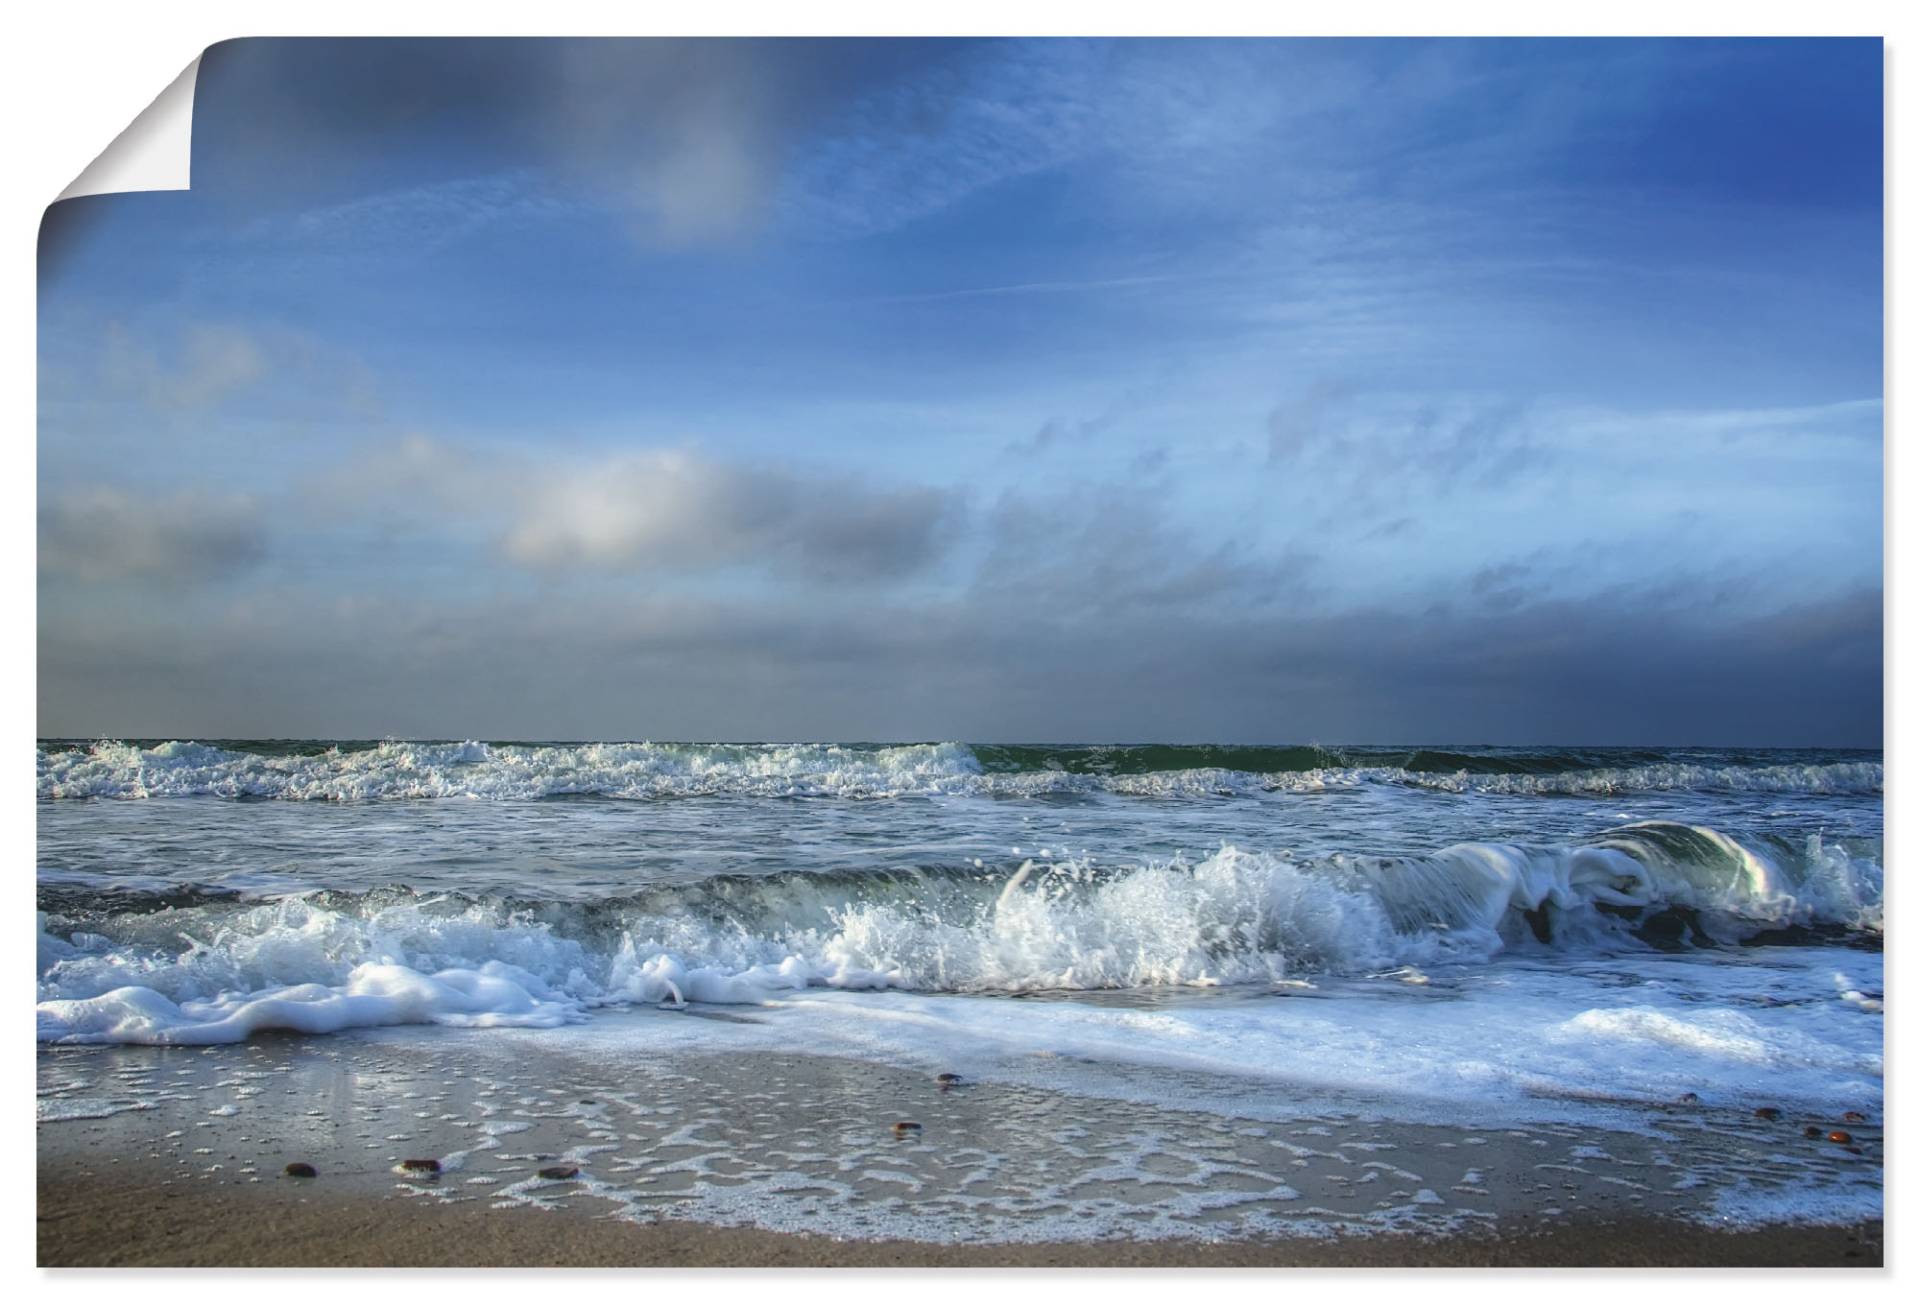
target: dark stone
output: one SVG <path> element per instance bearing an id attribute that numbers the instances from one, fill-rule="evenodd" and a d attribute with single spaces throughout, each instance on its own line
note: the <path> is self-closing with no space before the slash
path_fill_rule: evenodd
<path id="1" fill-rule="evenodd" d="M 1761 1107 L 1754 1110 L 1755 1116 L 1761 1119 L 1770 1121 L 1778 1119 L 1782 1113 L 1777 1107 Z"/>
<path id="2" fill-rule="evenodd" d="M 1699 1104 L 1700 1098 L 1697 1093 L 1689 1091 L 1684 1093 L 1678 1097 L 1678 1103 L 1689 1104 Z"/>
<path id="3" fill-rule="evenodd" d="M 1552 940 L 1551 923 L 1544 904 L 1533 910 L 1522 911 L 1523 916 L 1536 940 L 1544 944 L 1550 944 Z"/>
<path id="4" fill-rule="evenodd" d="M 893 1124 L 892 1131 L 896 1137 L 904 1138 L 918 1134 L 921 1130 L 921 1124 L 913 1121 L 900 1121 Z"/>
<path id="5" fill-rule="evenodd" d="M 936 1076 L 936 1082 L 943 1087 L 950 1087 L 961 1083 L 961 1077 L 958 1073 L 945 1072 Z"/>
<path id="6" fill-rule="evenodd" d="M 410 1158 L 401 1160 L 399 1167 L 404 1171 L 411 1173 L 437 1174 L 441 1172 L 441 1164 L 437 1159 L 427 1158 Z"/>
<path id="7" fill-rule="evenodd" d="M 1670 951 L 1689 950 L 1704 937 L 1697 913 L 1689 908 L 1674 906 L 1643 916 L 1634 928 L 1636 936 L 1659 949 Z M 1596 903 L 1603 912 L 1614 913 L 1618 908 L 1610 910 L 1605 903 Z"/>
<path id="8" fill-rule="evenodd" d="M 1868 1121 L 1865 1115 L 1857 1111 L 1849 1110 L 1842 1114 L 1842 1121 L 1857 1124 L 1864 1123 Z"/>
<path id="9" fill-rule="evenodd" d="M 313 1178 L 318 1176 L 317 1171 L 312 1165 L 304 1162 L 293 1162 L 286 1165 L 283 1171 L 285 1176 L 299 1178 Z"/>
<path id="10" fill-rule="evenodd" d="M 1815 1126 L 1809 1125 L 1803 1129 L 1803 1135 L 1811 1139 L 1818 1139 L 1822 1134 L 1821 1129 Z"/>
<path id="11" fill-rule="evenodd" d="M 580 1171 L 577 1167 L 568 1165 L 559 1165 L 543 1168 L 538 1171 L 538 1176 L 543 1179 L 557 1181 L 566 1181 L 575 1179 Z"/>

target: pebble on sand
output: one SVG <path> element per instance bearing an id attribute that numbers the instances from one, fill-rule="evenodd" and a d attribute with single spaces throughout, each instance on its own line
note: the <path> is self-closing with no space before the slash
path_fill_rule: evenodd
<path id="1" fill-rule="evenodd" d="M 538 1172 L 538 1176 L 544 1180 L 563 1181 L 572 1180 L 578 1176 L 579 1170 L 576 1166 L 566 1165 L 559 1165 L 542 1168 Z"/>
<path id="2" fill-rule="evenodd" d="M 1817 1139 L 1823 1135 L 1822 1130 L 1816 1126 L 1808 1125 L 1803 1130 L 1803 1135 L 1810 1139 Z"/>
<path id="3" fill-rule="evenodd" d="M 1699 1103 L 1700 1098 L 1697 1093 L 1689 1091 L 1682 1094 L 1677 1098 L 1677 1103 L 1688 1104 L 1694 1104 Z"/>
<path id="4" fill-rule="evenodd" d="M 437 1159 L 427 1158 L 411 1158 L 402 1160 L 397 1167 L 399 1171 L 412 1174 L 437 1174 L 441 1172 L 441 1164 Z"/>
<path id="5" fill-rule="evenodd" d="M 1842 1114 L 1842 1121 L 1856 1124 L 1868 1122 L 1866 1115 L 1857 1111 L 1849 1110 Z"/>
<path id="6" fill-rule="evenodd" d="M 1843 1130 L 1835 1130 L 1827 1132 L 1827 1139 L 1831 1142 L 1838 1144 L 1850 1144 L 1853 1140 L 1851 1134 Z"/>
<path id="7" fill-rule="evenodd" d="M 1755 1117 L 1765 1120 L 1777 1120 L 1782 1112 L 1776 1107 L 1761 1107 L 1754 1110 Z"/>
<path id="8" fill-rule="evenodd" d="M 913 1121 L 898 1121 L 891 1126 L 895 1137 L 904 1138 L 918 1134 L 921 1130 L 921 1124 Z"/>
<path id="9" fill-rule="evenodd" d="M 936 1076 L 935 1080 L 941 1087 L 950 1087 L 961 1083 L 961 1075 L 950 1072 L 944 1072 Z"/>
<path id="10" fill-rule="evenodd" d="M 312 1165 L 304 1162 L 293 1162 L 286 1165 L 283 1171 L 285 1176 L 299 1178 L 313 1178 L 318 1176 L 317 1171 Z"/>

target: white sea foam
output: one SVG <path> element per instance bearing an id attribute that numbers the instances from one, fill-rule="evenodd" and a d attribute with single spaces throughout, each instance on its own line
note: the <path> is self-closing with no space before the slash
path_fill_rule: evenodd
<path id="1" fill-rule="evenodd" d="M 1678 790 L 1803 793 L 1878 793 L 1884 781 L 1879 762 L 1731 765 L 1672 762 L 1539 773 L 1485 773 L 1359 764 L 1265 771 L 1183 766 L 1130 773 L 1076 773 L 1062 769 L 988 770 L 973 749 L 955 742 L 867 748 L 832 744 L 752 745 L 621 743 L 542 745 L 394 742 L 309 755 L 267 755 L 175 740 L 147 748 L 103 740 L 86 748 L 41 748 L 37 758 L 37 790 L 42 799 L 210 797 L 322 801 L 445 799 L 526 800 L 569 795 L 632 799 L 699 796 L 882 798 L 921 795 L 1034 796 L 1057 793 L 1102 793 L 1149 798 L 1308 792 L 1382 784 L 1499 795 L 1597 795 Z"/>
<path id="2" fill-rule="evenodd" d="M 1513 1120 L 1587 1117 L 1697 1093 L 1709 1108 L 1788 1104 L 1828 1112 L 1879 1109 L 1882 1097 L 1880 1021 L 1839 999 L 1798 1000 L 1822 974 L 1821 948 L 1782 948 L 1765 963 L 1727 966 L 1680 954 L 1639 962 L 1643 981 L 1623 996 L 1617 964 L 1554 957 L 1503 967 L 1497 982 L 1454 979 L 1444 990 L 1369 990 L 1354 980 L 1319 980 L 1312 988 L 1135 1005 L 1072 1001 L 1009 1001 L 902 992 L 885 996 L 819 989 L 792 993 L 756 1009 L 750 1024 L 671 1016 L 605 1016 L 590 1023 L 531 1035 L 617 1063 L 667 1054 L 746 1048 L 832 1055 L 930 1073 L 958 1069 L 971 1082 L 993 1081 L 1263 1119 L 1360 1106 L 1410 1120 L 1511 1125 Z M 1645 1117 L 1621 1113 L 1637 1129 Z"/>
<path id="3" fill-rule="evenodd" d="M 142 1099 L 67 1095 L 36 1100 L 36 1121 L 41 1123 L 97 1120 L 123 1113 L 144 1111 L 153 1107 L 154 1102 Z"/>
<path id="4" fill-rule="evenodd" d="M 246 994 L 230 993 L 177 1003 L 148 986 L 124 986 L 91 998 L 43 1000 L 36 1011 L 39 1039 L 69 1043 L 212 1044 L 239 1041 L 264 1028 L 323 1034 L 353 1027 L 430 1024 L 459 1027 L 554 1026 L 582 1017 L 576 1000 L 546 998 L 545 984 L 509 966 L 490 961 L 477 970 L 442 970 L 429 977 L 403 965 L 370 963 L 355 967 L 337 987 L 310 982 Z"/>
<path id="5" fill-rule="evenodd" d="M 1639 913 L 1680 907 L 1702 938 L 1729 942 L 1771 927 L 1824 926 L 1870 932 L 1880 928 L 1880 867 L 1813 838 L 1797 857 L 1764 853 L 1716 832 L 1672 823 L 1617 828 L 1589 845 L 1535 848 L 1472 842 L 1421 857 L 1295 856 L 1225 848 L 1193 865 L 1179 858 L 1115 870 L 1071 860 L 1024 864 L 1012 875 L 978 872 L 908 875 L 784 875 L 652 890 L 596 904 L 529 903 L 402 892 L 330 894 L 119 914 L 80 930 L 43 915 L 39 943 L 40 1036 L 46 1041 L 235 1041 L 265 1027 L 317 1032 L 384 1023 L 553 1026 L 610 1003 L 758 1002 L 811 988 L 987 993 L 1271 985 L 1307 976 L 1380 974 L 1399 987 L 1442 966 L 1480 965 L 1502 951 L 1630 946 Z"/>
<path id="6" fill-rule="evenodd" d="M 1643 1053 L 1660 1049 L 1678 1050 L 1705 1058 L 1772 1069 L 1790 1066 L 1815 1066 L 1877 1077 L 1883 1070 L 1883 1058 L 1877 1050 L 1839 1058 L 1831 1044 L 1806 1037 L 1784 1035 L 1748 1013 L 1728 1008 L 1674 1013 L 1643 1005 L 1586 1010 L 1562 1026 L 1560 1033 L 1615 1041 Z"/>

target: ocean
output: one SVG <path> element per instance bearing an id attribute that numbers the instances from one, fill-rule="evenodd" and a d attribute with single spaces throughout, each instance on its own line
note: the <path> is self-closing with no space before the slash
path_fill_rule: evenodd
<path id="1" fill-rule="evenodd" d="M 38 747 L 38 1038 L 53 1046 L 225 1046 L 284 1029 L 325 1044 L 337 1033 L 457 1055 L 487 1044 L 660 1067 L 679 1053 L 823 1056 L 885 1074 L 955 1070 L 970 1082 L 1246 1121 L 1330 1110 L 1413 1126 L 1593 1126 L 1646 1134 L 1646 1111 L 1695 1101 L 1730 1118 L 1774 1108 L 1798 1118 L 1878 1117 L 1882 1108 L 1883 763 L 1879 751 L 1325 746 L 172 741 L 43 740 Z M 1879 1165 L 1836 1177 L 1825 1151 L 1816 1165 L 1764 1159 L 1764 1180 L 1725 1182 L 1707 1212 L 1732 1219 L 1880 1216 Z"/>

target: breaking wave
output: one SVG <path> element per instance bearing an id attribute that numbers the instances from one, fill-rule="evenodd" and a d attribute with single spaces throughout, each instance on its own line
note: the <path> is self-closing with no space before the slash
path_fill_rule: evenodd
<path id="1" fill-rule="evenodd" d="M 906 745 L 772 744 L 386 742 L 324 746 L 215 745 L 184 741 L 102 742 L 42 744 L 37 754 L 37 791 L 41 799 L 132 799 L 178 797 L 336 801 L 444 799 L 521 800 L 582 796 L 623 799 L 705 796 L 880 798 L 922 795 L 1029 796 L 1093 792 L 1139 797 L 1238 796 L 1387 784 L 1465 793 L 1581 796 L 1653 791 L 1880 793 L 1884 764 L 1866 754 L 1564 749 L 1542 751 L 1220 746 L 1028 747 L 935 743 Z"/>
<path id="2" fill-rule="evenodd" d="M 1877 844 L 1741 839 L 1684 824 L 1625 825 L 1581 844 L 1543 847 L 1467 842 L 1420 857 L 1297 856 L 1224 847 L 1196 864 L 1178 858 L 1117 869 L 1070 860 L 1029 860 L 1012 869 L 970 865 L 891 874 L 821 873 L 719 878 L 586 903 L 414 891 L 320 892 L 277 899 L 75 892 L 43 894 L 38 964 L 38 1037 L 45 1042 L 234 1042 L 267 1027 L 313 1033 L 390 1024 L 558 1026 L 611 1003 L 757 1002 L 809 987 L 987 993 L 1272 984 L 1323 975 L 1413 977 L 1422 968 L 1481 964 L 1504 950 L 1720 945 L 1808 930 L 1876 945 L 1883 924 Z"/>

